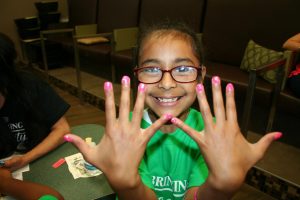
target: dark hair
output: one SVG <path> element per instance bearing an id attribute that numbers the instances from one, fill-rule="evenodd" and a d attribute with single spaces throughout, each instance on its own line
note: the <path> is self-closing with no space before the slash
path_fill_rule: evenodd
<path id="1" fill-rule="evenodd" d="M 185 38 L 190 42 L 196 57 L 197 57 L 200 63 L 203 63 L 204 59 L 203 56 L 202 47 L 200 39 L 200 33 L 199 35 L 194 31 L 185 23 L 182 21 L 172 21 L 168 19 L 165 19 L 157 23 L 149 25 L 150 24 L 146 24 L 141 27 L 140 30 L 137 42 L 137 46 L 135 54 L 135 64 L 138 64 L 140 51 L 144 41 L 150 36 L 154 33 L 160 33 L 159 37 L 160 36 L 166 36 L 172 34 L 177 37 L 181 37 Z"/>

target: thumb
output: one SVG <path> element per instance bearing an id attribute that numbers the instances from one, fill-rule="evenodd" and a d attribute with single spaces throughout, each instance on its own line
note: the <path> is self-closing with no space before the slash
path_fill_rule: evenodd
<path id="1" fill-rule="evenodd" d="M 258 152 L 259 156 L 259 159 L 261 159 L 265 153 L 266 151 L 273 141 L 277 140 L 282 137 L 282 133 L 280 132 L 272 132 L 267 134 L 263 137 L 255 144 L 255 148 L 254 149 Z"/>
<path id="2" fill-rule="evenodd" d="M 72 134 L 67 134 L 64 136 L 64 140 L 67 142 L 70 142 L 71 143 L 84 155 L 87 153 L 90 147 L 83 139 L 76 135 Z"/>

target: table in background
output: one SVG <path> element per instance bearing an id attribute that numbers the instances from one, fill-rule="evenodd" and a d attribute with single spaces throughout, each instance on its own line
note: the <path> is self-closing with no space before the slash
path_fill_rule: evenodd
<path id="1" fill-rule="evenodd" d="M 65 143 L 52 152 L 30 164 L 30 171 L 23 174 L 23 179 L 47 185 L 54 188 L 62 194 L 66 200 L 86 200 L 97 199 L 104 196 L 112 194 L 113 192 L 106 179 L 104 175 L 102 174 L 98 176 L 89 178 L 82 178 L 74 179 L 72 175 L 69 171 L 66 163 L 55 169 L 51 165 L 60 159 L 71 155 L 79 152 L 73 145 L 69 143 Z M 104 130 L 104 126 L 93 124 L 82 125 L 76 126 L 71 129 L 72 133 L 78 135 L 83 138 L 90 137 L 97 143 L 103 134 Z"/>

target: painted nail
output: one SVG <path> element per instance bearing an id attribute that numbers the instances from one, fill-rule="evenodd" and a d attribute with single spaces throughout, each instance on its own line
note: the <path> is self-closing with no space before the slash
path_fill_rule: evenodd
<path id="1" fill-rule="evenodd" d="M 164 119 L 170 120 L 173 116 L 170 114 L 164 114 Z"/>
<path id="2" fill-rule="evenodd" d="M 201 93 L 202 92 L 204 91 L 204 87 L 203 84 L 197 84 L 196 88 L 197 92 Z"/>
<path id="3" fill-rule="evenodd" d="M 228 92 L 232 92 L 234 89 L 234 87 L 232 83 L 228 83 L 226 87 L 226 89 Z"/>
<path id="4" fill-rule="evenodd" d="M 212 78 L 212 82 L 215 86 L 216 85 L 220 84 L 220 78 L 217 76 L 213 76 Z"/>
<path id="5" fill-rule="evenodd" d="M 144 92 L 145 90 L 145 84 L 141 83 L 140 83 L 138 87 L 138 91 L 140 92 Z"/>
<path id="6" fill-rule="evenodd" d="M 0 160 L 0 167 L 3 167 L 5 165 L 5 161 L 4 160 Z"/>
<path id="7" fill-rule="evenodd" d="M 104 90 L 107 91 L 111 90 L 112 88 L 112 84 L 109 82 L 105 82 L 104 85 Z"/>
<path id="8" fill-rule="evenodd" d="M 274 137 L 274 140 L 277 140 L 281 138 L 283 134 L 281 132 L 277 132 Z"/>
<path id="9" fill-rule="evenodd" d="M 127 76 L 123 76 L 122 80 L 122 84 L 127 85 L 130 83 L 130 78 Z"/>
<path id="10" fill-rule="evenodd" d="M 178 120 L 174 117 L 170 120 L 172 122 L 170 123 L 177 124 L 178 124 Z"/>
<path id="11" fill-rule="evenodd" d="M 64 138 L 65 141 L 68 142 L 72 142 L 73 140 L 69 135 L 65 135 Z"/>

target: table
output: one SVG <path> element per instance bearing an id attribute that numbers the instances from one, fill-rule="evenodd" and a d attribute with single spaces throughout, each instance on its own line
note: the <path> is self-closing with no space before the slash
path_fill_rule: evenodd
<path id="1" fill-rule="evenodd" d="M 86 200 L 97 199 L 113 193 L 113 191 L 109 185 L 104 175 L 102 174 L 96 177 L 86 178 L 82 178 L 74 179 L 72 175 L 69 171 L 66 163 L 55 169 L 51 165 L 60 159 L 73 154 L 78 153 L 78 151 L 71 143 L 65 143 L 59 147 L 45 156 L 35 161 L 30 164 L 30 171 L 23 174 L 23 179 L 47 185 L 54 188 L 62 194 L 66 200 Z M 72 133 L 78 135 L 83 138 L 90 137 L 97 143 L 103 134 L 104 130 L 104 126 L 93 124 L 87 124 L 83 125 L 76 126 L 71 129 Z"/>

